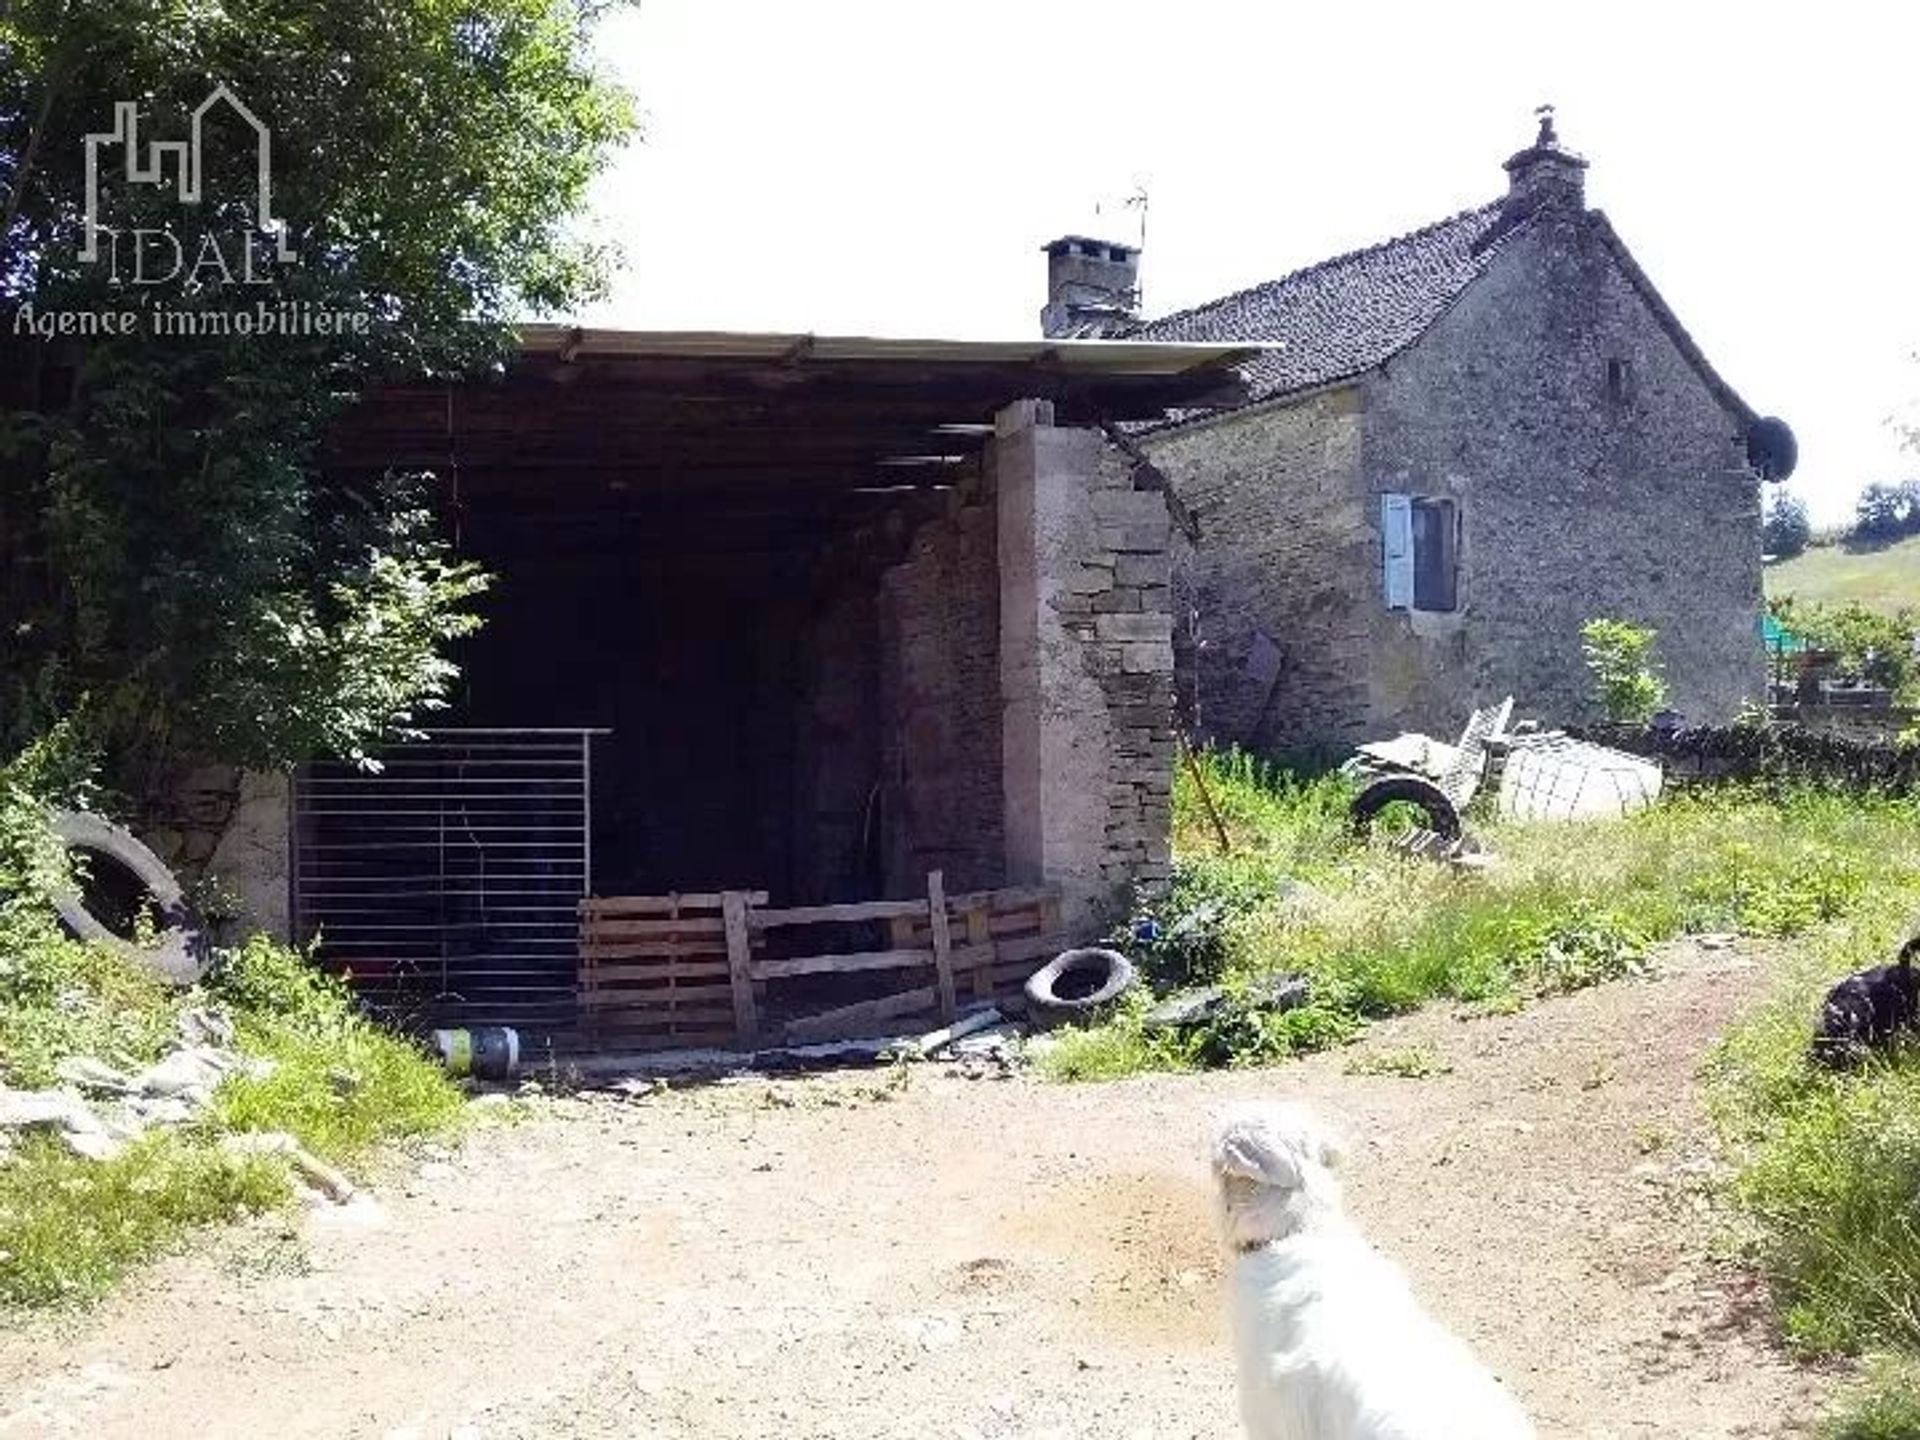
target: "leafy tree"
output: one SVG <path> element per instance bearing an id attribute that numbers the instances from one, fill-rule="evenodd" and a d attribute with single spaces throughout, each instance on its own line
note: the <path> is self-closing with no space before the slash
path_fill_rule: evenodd
<path id="1" fill-rule="evenodd" d="M 1911 481 L 1895 484 L 1870 484 L 1862 492 L 1856 504 L 1856 515 L 1853 535 L 1856 540 L 1879 543 L 1896 540 L 1910 534 L 1920 533 L 1920 482 Z"/>
<path id="2" fill-rule="evenodd" d="M 1782 558 L 1790 558 L 1804 552 L 1811 541 L 1811 525 L 1805 500 L 1783 491 L 1776 494 L 1769 505 L 1763 527 L 1763 545 L 1768 554 Z"/>
<path id="3" fill-rule="evenodd" d="M 1668 692 L 1652 651 L 1658 634 L 1654 629 L 1618 619 L 1595 618 L 1582 627 L 1584 657 L 1595 682 L 1595 697 L 1608 720 L 1625 725 L 1646 725 L 1663 706 Z"/>
<path id="4" fill-rule="evenodd" d="M 1840 677 L 1877 686 L 1893 693 L 1896 703 L 1906 705 L 1920 704 L 1920 656 L 1915 653 L 1915 637 L 1920 634 L 1920 614 L 1908 610 L 1890 617 L 1853 602 L 1840 606 L 1800 603 L 1784 596 L 1770 607 L 1780 623 L 1805 641 L 1813 650 L 1829 654 Z"/>
<path id="5" fill-rule="evenodd" d="M 80 705 L 124 780 L 181 754 L 273 765 L 325 750 L 355 757 L 448 693 L 447 642 L 475 625 L 470 603 L 484 581 L 437 537 L 421 477 L 331 474 L 321 464 L 327 429 L 370 387 L 400 379 L 449 379 L 499 364 L 517 318 L 569 308 L 597 293 L 607 258 L 569 228 L 590 181 L 633 127 L 629 102 L 589 61 L 590 0 L 118 0 L 20 0 L 0 9 L 0 752 Z M 110 230 L 86 259 L 86 136 L 115 129 L 117 100 L 137 105 L 140 145 L 179 138 L 220 83 L 272 132 L 271 226 L 257 225 L 254 136 L 231 105 L 209 109 L 202 201 L 185 205 L 170 185 L 131 183 L 116 147 L 99 164 L 99 218 Z M 242 333 L 235 316 L 348 316 L 323 332 Z M 132 334 L 58 335 L 55 316 L 132 315 Z M 174 243 L 183 263 L 165 275 Z"/>

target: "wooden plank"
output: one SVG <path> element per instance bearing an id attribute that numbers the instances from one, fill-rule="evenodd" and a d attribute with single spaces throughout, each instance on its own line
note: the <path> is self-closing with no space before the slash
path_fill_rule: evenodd
<path id="1" fill-rule="evenodd" d="M 780 909 L 755 910 L 751 917 L 752 926 L 758 930 L 797 925 L 831 923 L 851 923 L 922 915 L 926 908 L 920 900 L 881 900 L 865 902 L 830 904 Z"/>
<path id="2" fill-rule="evenodd" d="M 591 1004 L 610 1007 L 648 1005 L 664 1006 L 712 1000 L 730 1000 L 732 989 L 730 982 L 724 976 L 715 984 L 675 984 L 644 986 L 636 984 L 596 984 L 591 993 Z"/>
<path id="3" fill-rule="evenodd" d="M 786 1044 L 814 1043 L 829 1038 L 856 1037 L 861 1027 L 931 1009 L 935 1003 L 936 994 L 933 986 L 916 989 L 845 1006 L 789 1021 L 786 1028 Z"/>
<path id="4" fill-rule="evenodd" d="M 747 911 L 749 896 L 743 892 L 729 891 L 724 894 L 722 904 L 727 944 L 728 964 L 738 1045 L 751 1050 L 758 1042 L 758 1018 L 752 983 L 750 938 Z"/>
<path id="5" fill-rule="evenodd" d="M 958 1016 L 951 954 L 952 950 L 942 870 L 935 869 L 929 873 L 927 911 L 929 918 L 941 1020 L 950 1023 Z"/>
<path id="6" fill-rule="evenodd" d="M 995 914 L 1021 908 L 1036 908 L 1048 901 L 1058 901 L 1058 891 L 1052 887 L 1017 887 L 970 892 L 949 896 L 950 910 L 966 910 L 983 906 Z"/>
<path id="7" fill-rule="evenodd" d="M 991 970 L 993 951 L 988 912 L 984 906 L 977 906 L 965 910 L 966 937 L 969 947 L 984 947 L 986 954 L 985 958 L 972 964 L 974 994 L 976 998 L 984 999 L 991 998 L 993 991 Z"/>
<path id="8" fill-rule="evenodd" d="M 724 973 L 728 967 L 724 948 L 705 945 L 694 947 L 667 947 L 654 943 L 643 945 L 588 943 L 582 946 L 580 957 L 583 966 L 593 966 L 604 970 L 629 969 L 637 972 L 649 968 L 662 975 Z"/>
<path id="9" fill-rule="evenodd" d="M 953 959 L 956 966 L 991 966 L 997 971 L 1008 966 L 1023 965 L 1027 974 L 1068 946 L 1063 936 L 1055 934 L 999 939 L 980 945 L 970 943 L 953 951 Z"/>
<path id="10" fill-rule="evenodd" d="M 717 939 L 724 935 L 723 919 L 718 915 L 657 919 L 630 919 L 593 916 L 587 920 L 587 934 L 594 940 L 626 939 L 631 940 L 689 938 L 699 937 Z"/>
<path id="11" fill-rule="evenodd" d="M 729 1003 L 714 1005 L 677 1007 L 671 1010 L 659 1007 L 646 1006 L 629 1008 L 615 1007 L 599 1007 L 593 1013 L 597 1027 L 603 1030 L 625 1029 L 634 1030 L 709 1028 L 726 1025 L 732 1021 L 732 1011 Z"/>
<path id="12" fill-rule="evenodd" d="M 723 907 L 723 894 L 694 893 L 681 895 L 588 897 L 579 902 L 578 908 L 581 915 L 599 917 L 676 915 L 695 910 L 718 911 Z M 769 897 L 766 891 L 745 892 L 747 905 L 764 905 Z"/>
<path id="13" fill-rule="evenodd" d="M 923 927 L 917 923 L 920 913 L 917 907 L 914 915 L 898 916 L 891 921 L 889 928 L 891 948 L 899 950 L 920 948 L 929 938 L 919 933 Z"/>
<path id="14" fill-rule="evenodd" d="M 830 954 L 753 962 L 749 972 L 754 979 L 775 980 L 810 974 L 841 973 L 933 965 L 934 957 L 931 951 L 914 949 Z"/>

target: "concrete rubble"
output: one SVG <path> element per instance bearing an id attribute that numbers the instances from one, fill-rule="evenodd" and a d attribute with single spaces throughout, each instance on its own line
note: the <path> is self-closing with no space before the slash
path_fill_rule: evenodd
<path id="1" fill-rule="evenodd" d="M 230 1019 L 212 1010 L 189 1010 L 180 1017 L 178 1045 L 157 1061 L 137 1071 L 123 1070 L 92 1056 L 66 1056 L 55 1069 L 63 1085 L 56 1089 L 18 1090 L 0 1084 L 0 1138 L 0 1154 L 10 1147 L 11 1134 L 37 1129 L 52 1132 L 74 1153 L 95 1161 L 113 1157 L 125 1143 L 152 1128 L 185 1125 L 202 1113 L 220 1083 L 234 1074 L 270 1074 L 273 1062 L 243 1056 L 232 1049 L 233 1033 Z"/>

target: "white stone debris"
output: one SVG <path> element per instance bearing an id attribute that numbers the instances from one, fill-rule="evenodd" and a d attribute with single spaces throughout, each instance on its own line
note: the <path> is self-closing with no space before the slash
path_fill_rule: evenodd
<path id="1" fill-rule="evenodd" d="M 179 1023 L 180 1044 L 156 1062 L 139 1071 L 125 1071 L 91 1055 L 66 1056 L 55 1065 L 60 1088 L 29 1091 L 0 1086 L 0 1160 L 12 1150 L 12 1134 L 38 1128 L 52 1132 L 74 1153 L 96 1161 L 112 1157 L 126 1141 L 153 1127 L 190 1124 L 206 1106 L 220 1083 L 234 1074 L 260 1075 L 272 1072 L 272 1062 L 246 1057 L 232 1050 L 232 1021 L 217 1012 L 201 1009 L 184 1012 Z"/>

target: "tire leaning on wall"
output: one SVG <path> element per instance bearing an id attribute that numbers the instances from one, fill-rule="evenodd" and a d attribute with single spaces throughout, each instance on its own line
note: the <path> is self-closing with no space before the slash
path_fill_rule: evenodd
<path id="1" fill-rule="evenodd" d="M 88 812 L 56 812 L 52 828 L 67 848 L 103 858 L 126 869 L 145 887 L 163 929 L 151 944 L 138 944 L 114 932 L 88 910 L 78 889 L 56 895 L 54 904 L 63 923 L 77 938 L 113 948 L 177 985 L 191 985 L 203 975 L 212 956 L 206 931 L 172 871 L 153 851 L 123 827 Z"/>

